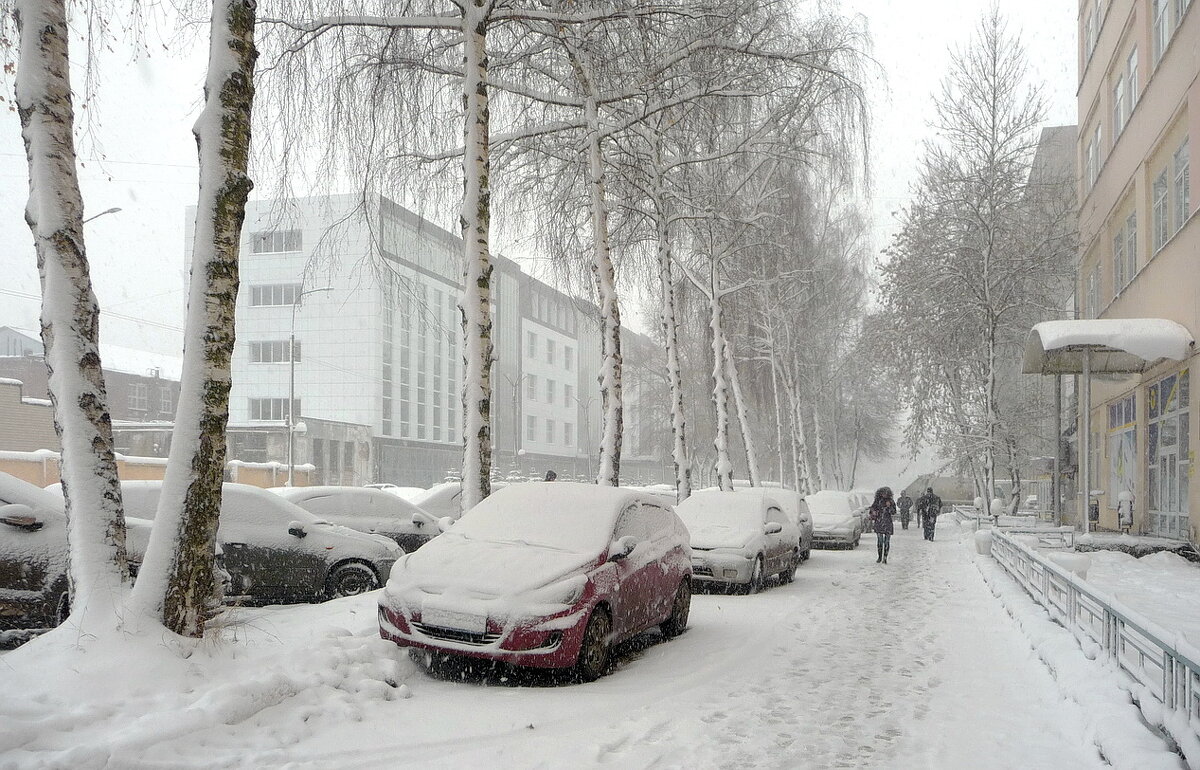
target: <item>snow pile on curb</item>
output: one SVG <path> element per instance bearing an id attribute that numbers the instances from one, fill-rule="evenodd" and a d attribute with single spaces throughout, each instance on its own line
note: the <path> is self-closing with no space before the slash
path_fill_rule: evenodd
<path id="1" fill-rule="evenodd" d="M 1118 770 L 1148 770 L 1154 768 L 1180 768 L 1184 763 L 1147 725 L 1139 708 L 1130 695 L 1138 686 L 1113 664 L 1103 659 L 1103 651 L 1093 643 L 1080 643 L 1073 634 L 1052 620 L 1046 610 L 1038 605 L 993 560 L 975 558 L 976 564 L 989 587 L 1030 642 L 1037 655 L 1050 669 L 1063 695 L 1081 706 L 1086 722 L 1085 739 L 1097 746 L 1107 761 Z"/>
<path id="2" fill-rule="evenodd" d="M 203 733 L 220 734 L 220 743 L 259 750 L 286 747 L 322 726 L 363 719 L 366 710 L 383 702 L 409 697 L 406 681 L 415 669 L 402 650 L 376 636 L 373 628 L 354 634 L 346 629 L 315 624 L 302 645 L 289 646 L 271 632 L 248 626 L 226 627 L 222 638 L 195 641 L 169 636 L 159 627 L 155 633 L 126 632 L 82 639 L 65 625 L 0 658 L 0 750 L 1 764 L 86 768 L 127 766 L 145 759 L 148 751 L 164 758 L 173 740 Z"/>

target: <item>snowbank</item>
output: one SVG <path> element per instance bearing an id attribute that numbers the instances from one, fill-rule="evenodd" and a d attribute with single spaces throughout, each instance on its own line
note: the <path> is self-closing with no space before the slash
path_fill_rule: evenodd
<path id="1" fill-rule="evenodd" d="M 22 694 L 22 698 L 0 698 L 0 765 L 68 767 L 162 766 L 172 761 L 172 742 L 189 735 L 203 743 L 214 735 L 235 753 L 224 761 L 236 765 L 237 751 L 292 744 L 320 729 L 360 720 L 380 703 L 409 697 L 407 681 L 415 669 L 403 651 L 377 637 L 372 595 L 289 611 L 278 627 L 258 611 L 230 610 L 224 626 L 204 642 L 171 636 L 160 627 L 136 629 L 99 638 L 82 638 L 65 625 L 0 658 L 0 692 Z M 258 617 L 253 626 L 241 623 L 247 617 Z"/>
<path id="2" fill-rule="evenodd" d="M 1182 764 L 1179 756 L 1168 750 L 1164 742 L 1147 728 L 1138 707 L 1132 700 L 1131 693 L 1138 686 L 1112 662 L 1108 660 L 1094 643 L 1082 647 L 1072 633 L 1053 621 L 1045 610 L 1031 600 L 997 563 L 990 559 L 977 558 L 976 563 L 986 582 L 1028 639 L 1037 655 L 1051 670 L 1064 698 L 1078 704 L 1085 719 L 1084 739 L 1097 747 L 1113 768 L 1135 770 L 1179 769 Z"/>

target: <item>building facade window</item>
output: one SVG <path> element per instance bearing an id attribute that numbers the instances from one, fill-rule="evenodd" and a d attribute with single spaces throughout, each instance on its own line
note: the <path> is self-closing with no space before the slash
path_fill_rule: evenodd
<path id="1" fill-rule="evenodd" d="M 250 421 L 284 421 L 288 419 L 288 400 L 284 398 L 250 398 L 249 403 Z M 293 404 L 296 414 L 300 414 L 300 400 L 296 399 Z"/>
<path id="2" fill-rule="evenodd" d="M 261 306 L 287 306 L 296 304 L 301 291 L 301 285 L 297 283 L 289 283 L 287 284 L 276 284 L 251 286 L 250 306 L 254 307 Z"/>
<path id="3" fill-rule="evenodd" d="M 564 423 L 563 428 L 563 444 L 569 447 L 573 446 L 574 442 L 573 431 L 573 423 Z"/>
<path id="4" fill-rule="evenodd" d="M 1132 280 L 1137 270 L 1137 225 L 1136 212 L 1132 212 L 1125 220 L 1113 239 L 1113 297 L 1119 296 Z"/>
<path id="5" fill-rule="evenodd" d="M 537 419 L 535 416 L 528 416 L 526 420 L 526 441 L 536 441 Z"/>
<path id="6" fill-rule="evenodd" d="M 1151 20 L 1152 18 L 1151 32 L 1154 61 L 1156 65 L 1161 59 L 1169 43 L 1170 35 L 1169 0 L 1152 0 Z"/>
<path id="7" fill-rule="evenodd" d="M 536 401 L 537 397 L 537 377 L 534 375 L 527 375 L 527 390 L 526 395 L 529 400 Z"/>
<path id="8" fill-rule="evenodd" d="M 546 381 L 546 403 L 553 405 L 556 400 L 556 384 L 554 380 L 548 378 Z"/>
<path id="9" fill-rule="evenodd" d="M 545 442 L 549 444 L 554 444 L 555 428 L 555 421 L 549 418 L 545 420 Z"/>
<path id="10" fill-rule="evenodd" d="M 160 386 L 159 391 L 159 411 L 166 414 L 172 413 L 174 408 L 173 391 L 172 387 Z"/>
<path id="11" fill-rule="evenodd" d="M 1128 110 L 1125 75 L 1119 73 L 1113 88 L 1113 137 L 1114 147 L 1118 137 L 1123 131 L 1129 115 Z"/>
<path id="12" fill-rule="evenodd" d="M 1137 466 L 1136 435 L 1136 397 L 1131 395 L 1111 402 L 1108 409 L 1108 427 L 1107 442 L 1109 467 L 1107 504 L 1109 508 L 1116 509 L 1120 492 L 1125 491 L 1132 493 L 1136 490 Z"/>
<path id="13" fill-rule="evenodd" d="M 1173 232 L 1180 230 L 1186 222 L 1190 213 L 1189 168 L 1189 142 L 1186 137 L 1173 155 L 1174 181 L 1172 195 L 1174 205 Z"/>
<path id="14" fill-rule="evenodd" d="M 554 364 L 556 355 L 556 344 L 554 339 L 546 339 L 546 359 L 547 363 Z"/>
<path id="15" fill-rule="evenodd" d="M 1126 67 L 1127 95 L 1129 107 L 1127 114 L 1130 118 L 1134 108 L 1137 104 L 1139 96 L 1139 85 L 1138 52 L 1136 44 L 1132 48 L 1127 58 Z"/>
<path id="16" fill-rule="evenodd" d="M 301 345 L 299 341 L 294 342 L 294 347 L 290 346 L 288 340 L 279 341 L 254 341 L 249 343 L 250 349 L 250 363 L 282 363 L 292 361 L 299 362 L 301 358 Z M 288 354 L 294 352 L 294 358 Z"/>
<path id="17" fill-rule="evenodd" d="M 563 405 L 570 407 L 573 399 L 573 386 L 564 382 L 563 391 Z"/>
<path id="18" fill-rule="evenodd" d="M 563 365 L 566 371 L 572 371 L 574 364 L 574 352 L 573 347 L 564 345 L 563 354 Z"/>
<path id="19" fill-rule="evenodd" d="M 1101 135 L 1100 128 L 1098 124 L 1093 131 L 1086 147 L 1084 163 L 1086 190 L 1090 191 L 1094 186 L 1098 178 L 1100 167 L 1100 145 Z"/>
<path id="20" fill-rule="evenodd" d="M 1152 186 L 1152 216 L 1153 248 L 1154 254 L 1162 249 L 1169 237 L 1169 216 L 1168 199 L 1169 193 L 1166 170 L 1164 169 L 1155 179 Z"/>
<path id="21" fill-rule="evenodd" d="M 1190 457 L 1190 385 L 1189 370 L 1185 369 L 1178 373 L 1170 375 L 1149 386 L 1147 390 L 1147 505 L 1150 517 L 1150 529 L 1154 534 L 1176 538 L 1185 538 L 1189 535 L 1188 507 Z"/>
<path id="22" fill-rule="evenodd" d="M 251 253 L 256 254 L 290 252 L 300 251 L 302 247 L 302 235 L 300 230 L 268 231 L 253 232 L 250 236 Z"/>
<path id="23" fill-rule="evenodd" d="M 1084 312 L 1086 317 L 1093 319 L 1098 317 L 1099 311 L 1099 295 L 1100 267 L 1097 263 L 1088 273 L 1086 287 Z"/>
<path id="24" fill-rule="evenodd" d="M 1098 41 L 1099 31 L 1101 21 L 1099 4 L 1098 0 L 1089 11 L 1088 11 L 1085 17 L 1081 36 L 1083 41 L 1084 49 L 1084 59 L 1085 63 L 1091 59 Z"/>
<path id="25" fill-rule="evenodd" d="M 533 332 L 527 332 L 526 339 L 527 358 L 532 358 L 536 357 L 537 345 L 537 335 Z"/>
<path id="26" fill-rule="evenodd" d="M 128 406 L 131 410 L 144 411 L 148 411 L 148 388 L 146 384 L 142 383 L 135 383 L 130 386 L 128 393 Z"/>

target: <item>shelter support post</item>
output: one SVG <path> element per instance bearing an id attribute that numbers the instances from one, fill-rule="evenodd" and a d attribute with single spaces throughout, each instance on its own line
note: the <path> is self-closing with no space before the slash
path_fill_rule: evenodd
<path id="1" fill-rule="evenodd" d="M 1079 438 L 1080 451 L 1079 462 L 1081 483 L 1080 487 L 1080 512 L 1083 534 L 1090 532 L 1089 512 L 1091 493 L 1094 481 L 1091 477 L 1091 459 L 1093 450 L 1091 446 L 1091 363 L 1092 349 L 1084 346 L 1082 353 L 1082 374 L 1079 398 L 1080 404 L 1080 424 L 1081 434 Z"/>

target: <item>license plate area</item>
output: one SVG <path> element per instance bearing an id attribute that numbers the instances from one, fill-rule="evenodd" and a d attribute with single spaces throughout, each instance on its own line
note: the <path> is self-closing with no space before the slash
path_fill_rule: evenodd
<path id="1" fill-rule="evenodd" d="M 425 625 L 468 632 L 482 635 L 487 629 L 487 620 L 486 616 L 449 608 L 432 605 L 426 605 L 422 607 L 421 623 Z"/>

